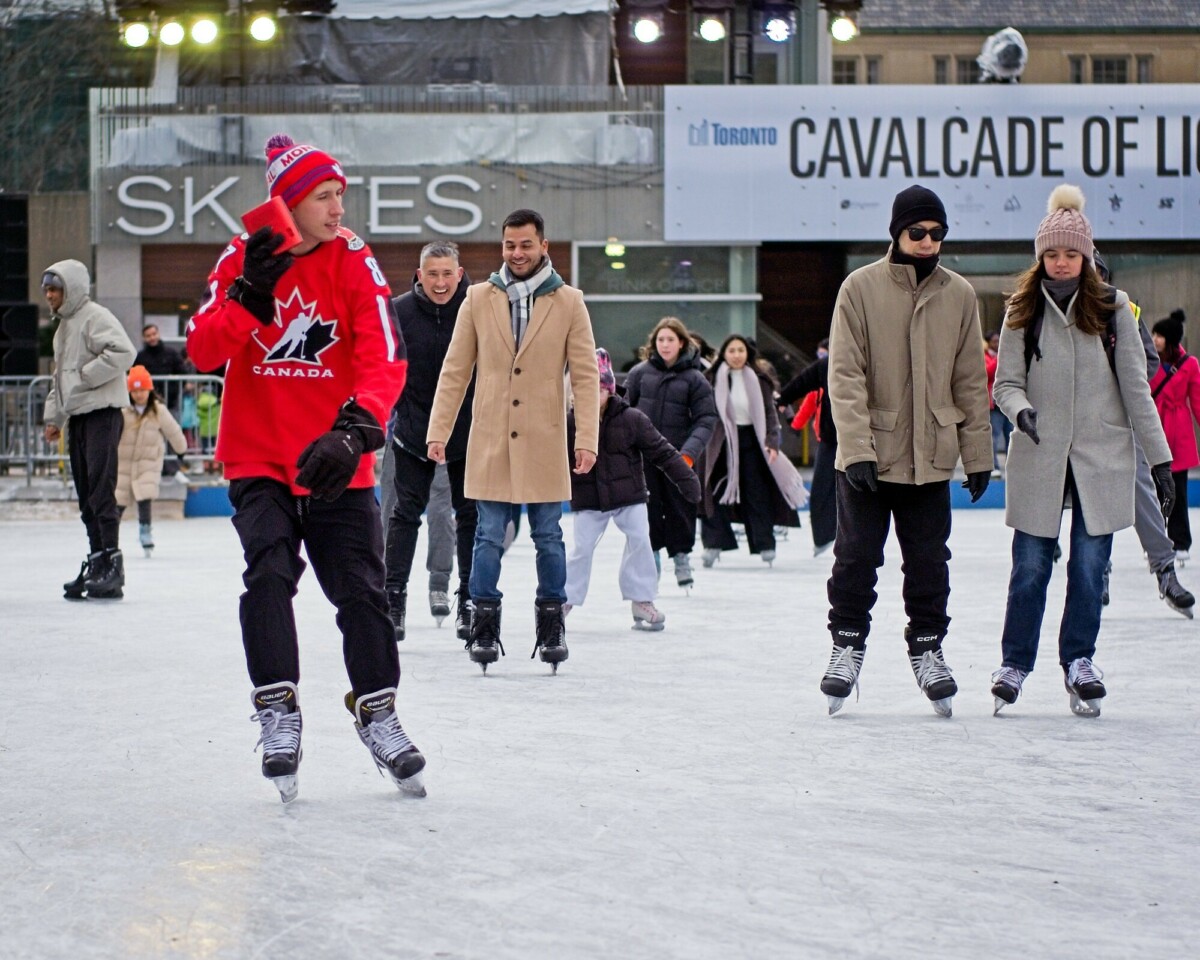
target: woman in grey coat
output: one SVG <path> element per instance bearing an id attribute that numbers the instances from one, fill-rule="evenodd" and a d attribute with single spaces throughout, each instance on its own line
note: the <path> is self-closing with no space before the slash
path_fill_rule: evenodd
<path id="1" fill-rule="evenodd" d="M 1063 507 L 1070 502 L 1072 514 L 1066 602 L 1059 633 L 1059 657 L 1072 710 L 1080 716 L 1098 716 L 1105 691 L 1100 670 L 1092 663 L 1100 624 L 1102 586 L 1114 532 L 1134 524 L 1134 433 L 1148 457 L 1164 513 L 1173 497 L 1169 451 L 1145 378 L 1145 356 L 1127 294 L 1105 285 L 1095 269 L 1091 226 L 1083 214 L 1084 196 L 1077 186 L 1063 185 L 1053 191 L 1035 240 L 1036 263 L 1020 277 L 1017 292 L 1009 299 L 1000 344 L 994 394 L 996 404 L 1015 425 L 1007 466 L 1006 523 L 1013 528 L 1012 565 L 1002 640 L 1003 664 L 992 677 L 996 711 L 1015 702 L 1034 664 Z"/>

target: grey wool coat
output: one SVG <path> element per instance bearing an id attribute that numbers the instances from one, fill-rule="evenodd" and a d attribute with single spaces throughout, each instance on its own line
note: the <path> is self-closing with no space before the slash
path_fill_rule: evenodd
<path id="1" fill-rule="evenodd" d="M 993 393 L 996 404 L 1015 425 L 1019 412 L 1032 407 L 1037 413 L 1038 446 L 1018 429 L 1012 433 L 1006 471 L 1006 525 L 1036 537 L 1057 537 L 1060 530 L 1068 463 L 1073 473 L 1088 534 L 1095 536 L 1109 534 L 1134 524 L 1135 433 L 1151 465 L 1171 461 L 1171 454 L 1146 380 L 1146 358 L 1127 294 L 1118 290 L 1116 315 L 1116 377 L 1111 369 L 1101 337 L 1080 332 L 1074 322 L 1074 297 L 1064 314 L 1047 294 L 1039 345 L 1041 359 L 1033 358 L 1026 374 L 1024 345 L 1026 331 L 1003 324 Z"/>

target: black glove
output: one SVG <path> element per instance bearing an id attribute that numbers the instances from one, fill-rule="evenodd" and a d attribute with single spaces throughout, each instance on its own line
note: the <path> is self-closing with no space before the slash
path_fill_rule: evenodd
<path id="1" fill-rule="evenodd" d="M 295 258 L 289 253 L 273 253 L 285 238 L 266 225 L 256 231 L 246 243 L 242 275 L 236 279 L 227 292 L 228 299 L 239 303 L 264 325 L 274 322 L 275 303 L 273 292 L 278 281 L 291 266 Z"/>
<path id="2" fill-rule="evenodd" d="M 877 464 L 873 461 L 861 461 L 848 466 L 845 471 L 847 480 L 852 488 L 860 492 L 877 492 Z"/>
<path id="3" fill-rule="evenodd" d="M 351 398 L 340 410 L 332 430 L 320 436 L 306 447 L 297 460 L 298 473 L 295 483 L 309 489 L 314 497 L 327 501 L 336 500 L 345 490 L 355 475 L 364 451 L 377 449 L 383 442 L 383 430 L 373 415 Z"/>
<path id="4" fill-rule="evenodd" d="M 1027 408 L 1018 413 L 1016 425 L 1019 430 L 1030 438 L 1036 445 L 1040 444 L 1040 440 L 1037 429 L 1037 419 L 1038 415 L 1036 410 L 1032 408 Z"/>
<path id="5" fill-rule="evenodd" d="M 962 487 L 969 490 L 971 502 L 975 503 L 981 498 L 988 487 L 990 482 L 990 472 L 986 471 L 968 473 L 966 480 L 962 483 Z"/>
<path id="6" fill-rule="evenodd" d="M 1171 470 L 1171 462 L 1165 462 L 1151 467 L 1152 478 L 1154 482 L 1162 513 L 1164 518 L 1169 517 L 1175 501 L 1175 485 Z"/>

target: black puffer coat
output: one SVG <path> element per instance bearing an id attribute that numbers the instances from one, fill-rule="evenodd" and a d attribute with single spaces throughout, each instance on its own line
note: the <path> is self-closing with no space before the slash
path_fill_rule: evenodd
<path id="1" fill-rule="evenodd" d="M 571 509 L 608 511 L 647 501 L 647 491 L 642 458 L 664 472 L 688 502 L 698 502 L 702 494 L 699 479 L 674 448 L 654 427 L 644 414 L 630 407 L 624 397 L 612 396 L 606 405 L 599 426 L 598 456 L 594 468 L 584 475 L 572 473 Z M 574 449 L 575 415 L 573 409 L 568 416 L 568 450 Z"/>
<path id="2" fill-rule="evenodd" d="M 698 462 L 705 449 L 718 418 L 711 386 L 704 376 L 703 367 L 694 344 L 688 343 L 675 364 L 668 368 L 657 352 L 630 370 L 625 381 L 625 395 L 630 405 L 646 414 L 656 429 L 681 453 Z"/>
<path id="3" fill-rule="evenodd" d="M 427 450 L 426 438 L 430 413 L 443 361 L 447 353 L 458 313 L 471 281 L 465 272 L 451 300 L 440 306 L 430 301 L 414 276 L 413 290 L 392 300 L 407 350 L 408 366 L 406 384 L 394 408 L 392 430 L 394 436 L 407 451 L 424 458 Z M 456 461 L 465 458 L 475 383 L 472 377 L 446 448 L 446 461 Z"/>

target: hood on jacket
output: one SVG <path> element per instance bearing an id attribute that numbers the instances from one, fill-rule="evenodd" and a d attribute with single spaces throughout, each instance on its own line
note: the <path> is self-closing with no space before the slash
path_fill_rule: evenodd
<path id="1" fill-rule="evenodd" d="M 699 357 L 699 351 L 695 343 L 689 340 L 682 350 L 674 365 L 669 367 L 658 353 L 655 347 L 648 360 L 656 367 L 662 370 L 683 370 L 691 368 L 704 369 Z"/>
<path id="2" fill-rule="evenodd" d="M 90 300 L 90 275 L 86 266 L 78 260 L 70 259 L 54 263 L 43 272 L 56 274 L 63 281 L 64 289 L 64 298 L 62 306 L 57 315 L 64 317 L 72 316 Z"/>

